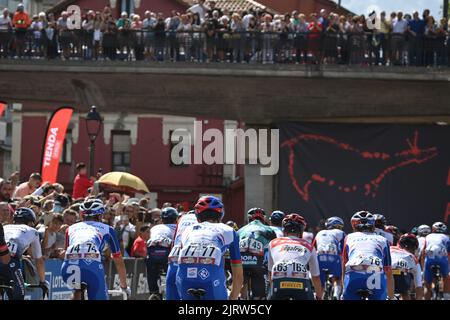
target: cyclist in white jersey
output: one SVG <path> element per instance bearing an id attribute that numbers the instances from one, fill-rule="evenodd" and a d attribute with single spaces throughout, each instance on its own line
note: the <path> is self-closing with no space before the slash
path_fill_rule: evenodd
<path id="1" fill-rule="evenodd" d="M 313 300 L 314 297 L 311 286 L 312 281 L 316 294 L 316 299 L 321 300 L 323 295 L 323 291 L 320 279 L 320 274 L 316 251 L 314 247 L 309 242 L 302 238 L 302 232 L 306 225 L 305 219 L 301 216 L 294 213 L 286 216 L 282 221 L 284 237 L 274 239 L 269 243 L 268 254 L 268 263 L 270 287 L 270 299 L 275 300 L 284 300 L 288 299 L 299 300 Z M 311 277 L 311 282 L 308 273 L 308 266 Z"/>
<path id="2" fill-rule="evenodd" d="M 150 300 L 161 300 L 160 291 L 158 284 L 158 280 L 162 272 L 166 272 L 168 267 L 168 259 L 177 226 L 176 224 L 178 217 L 178 211 L 172 207 L 167 207 L 162 210 L 161 215 L 162 224 L 155 225 L 150 230 L 150 238 L 147 243 L 147 257 L 146 261 L 147 267 L 147 278 L 150 294 Z"/>
<path id="3" fill-rule="evenodd" d="M 440 273 L 442 276 L 444 283 L 444 291 L 445 299 L 449 299 L 450 288 L 449 265 L 450 244 L 450 240 L 447 234 L 447 226 L 442 222 L 437 222 L 432 225 L 432 233 L 426 236 L 425 241 L 424 279 L 426 289 L 425 294 L 425 300 L 431 300 L 432 292 L 433 271 L 436 267 L 440 268 Z"/>
<path id="4" fill-rule="evenodd" d="M 326 220 L 325 225 L 326 229 L 318 232 L 314 240 L 313 244 L 317 251 L 321 277 L 322 286 L 324 286 L 326 281 L 326 276 L 332 276 L 333 288 L 333 293 L 332 295 L 335 300 L 338 300 L 341 294 L 341 287 L 342 268 L 341 255 L 344 242 L 345 234 L 342 230 L 344 227 L 344 221 L 339 217 L 331 217 Z"/>
<path id="5" fill-rule="evenodd" d="M 8 264 L 0 264 L 0 275 L 6 279 L 13 280 L 14 284 L 13 293 L 13 300 L 23 300 L 25 295 L 25 285 L 22 270 L 22 256 L 30 247 L 32 258 L 35 260 L 37 269 L 39 275 L 40 283 L 44 290 L 47 290 L 47 284 L 45 280 L 45 267 L 38 231 L 33 227 L 36 219 L 35 213 L 30 208 L 18 208 L 13 215 L 13 224 L 4 225 L 4 234 L 5 240 L 10 256 Z"/>
<path id="6" fill-rule="evenodd" d="M 343 296 L 344 300 L 359 300 L 366 297 L 370 300 L 385 300 L 388 295 L 390 299 L 394 299 L 394 292 L 393 279 L 391 269 L 391 259 L 388 241 L 383 237 L 374 233 L 374 228 L 375 222 L 374 215 L 367 211 L 362 211 L 355 213 L 352 217 L 351 222 L 354 233 L 347 235 L 344 241 L 343 258 L 343 262 L 345 273 L 343 282 L 344 286 Z"/>
<path id="7" fill-rule="evenodd" d="M 422 269 L 423 267 L 424 252 L 425 246 L 425 237 L 431 233 L 431 227 L 427 225 L 420 225 L 417 229 L 418 248 L 416 252 L 416 257 L 418 258 L 421 263 Z"/>
<path id="8" fill-rule="evenodd" d="M 392 262 L 392 272 L 394 279 L 395 293 L 400 294 L 403 300 L 410 300 L 409 292 L 413 281 L 415 289 L 415 294 L 416 300 L 423 300 L 423 291 L 421 269 L 418 259 L 414 255 L 418 246 L 418 241 L 415 235 L 408 232 L 400 237 L 397 246 L 391 246 L 390 250 Z"/>
<path id="9" fill-rule="evenodd" d="M 173 245 L 168 257 L 169 263 L 166 279 L 166 300 L 181 300 L 176 286 L 176 275 L 178 268 L 178 263 L 179 253 L 180 249 L 181 237 L 185 230 L 191 225 L 198 223 L 198 221 L 194 210 L 192 210 L 178 218 L 177 225 L 174 238 Z"/>
<path id="10" fill-rule="evenodd" d="M 286 216 L 285 213 L 279 210 L 276 210 L 272 212 L 269 221 L 270 219 L 270 228 L 272 228 L 275 232 L 278 238 L 285 236 L 283 235 L 282 226 L 282 222 L 285 216 Z"/>
<path id="11" fill-rule="evenodd" d="M 388 240 L 390 245 L 394 245 L 394 236 L 390 233 L 385 230 L 386 224 L 387 224 L 386 219 L 384 215 L 378 214 L 374 214 L 375 222 L 375 228 L 374 233 L 379 235 L 382 236 Z"/>
<path id="12" fill-rule="evenodd" d="M 176 284 L 181 300 L 192 300 L 196 299 L 207 300 L 234 300 L 238 298 L 243 282 L 243 272 L 239 244 L 239 237 L 234 229 L 220 222 L 224 214 L 223 204 L 219 199 L 213 196 L 205 196 L 200 198 L 195 206 L 195 212 L 199 223 L 188 226 L 181 236 Z M 231 291 L 228 297 L 224 267 L 224 254 L 229 248 L 233 278 Z"/>

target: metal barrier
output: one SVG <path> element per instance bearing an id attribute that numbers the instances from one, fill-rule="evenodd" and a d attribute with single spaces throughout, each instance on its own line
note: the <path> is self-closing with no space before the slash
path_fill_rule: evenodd
<path id="1" fill-rule="evenodd" d="M 29 30 L 24 33 L 0 32 L 0 57 L 16 59 L 39 59 L 112 60 L 137 61 L 142 60 L 153 61 L 255 63 L 271 64 L 276 63 L 388 65 L 441 66 L 450 66 L 450 41 L 446 35 L 424 36 L 414 36 L 409 34 L 355 33 L 312 33 L 247 31 L 239 32 L 210 30 L 196 31 L 120 30 L 112 28 L 102 32 L 81 30 L 43 30 L 39 32 Z"/>
<path id="2" fill-rule="evenodd" d="M 148 288 L 145 259 L 128 258 L 124 258 L 127 274 L 127 283 L 131 290 L 131 294 L 130 299 L 135 300 L 147 300 L 150 296 Z M 72 297 L 72 291 L 63 280 L 61 274 L 61 268 L 63 261 L 59 259 L 50 259 L 45 261 L 45 276 L 50 285 L 48 300 L 70 300 Z M 118 293 L 110 294 L 110 300 L 123 300 L 122 294 L 120 293 L 120 285 L 119 278 L 112 260 L 108 260 L 104 265 L 108 290 L 115 291 L 116 289 Z M 25 300 L 38 300 L 42 299 L 42 295 L 39 290 L 31 289 L 26 291 Z M 39 279 L 26 279 L 27 282 L 32 283 L 37 283 Z"/>

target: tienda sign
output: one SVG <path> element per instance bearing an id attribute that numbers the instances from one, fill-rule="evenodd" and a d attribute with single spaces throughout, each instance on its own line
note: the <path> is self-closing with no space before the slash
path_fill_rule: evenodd
<path id="1" fill-rule="evenodd" d="M 61 147 L 63 143 L 69 123 L 73 113 L 73 108 L 69 107 L 62 107 L 54 112 L 50 120 L 48 125 L 46 137 L 44 141 L 41 171 L 43 181 L 51 183 L 56 183 L 59 165 L 62 149 Z"/>

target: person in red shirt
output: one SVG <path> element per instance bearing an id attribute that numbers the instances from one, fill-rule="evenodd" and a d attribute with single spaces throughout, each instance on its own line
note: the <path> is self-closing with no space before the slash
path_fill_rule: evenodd
<path id="1" fill-rule="evenodd" d="M 322 24 L 318 21 L 317 15 L 314 13 L 310 14 L 311 21 L 308 26 L 308 46 L 311 53 L 313 57 L 313 64 L 318 64 L 321 60 L 320 56 L 321 42 L 323 28 Z"/>
<path id="2" fill-rule="evenodd" d="M 85 198 L 88 194 L 88 189 L 92 187 L 94 182 L 93 179 L 89 179 L 87 175 L 87 169 L 85 164 L 83 163 L 78 163 L 76 166 L 77 173 L 78 173 L 74 180 L 73 190 L 72 197 L 74 200 L 82 198 Z"/>
<path id="3" fill-rule="evenodd" d="M 138 238 L 134 241 L 131 251 L 131 256 L 137 258 L 145 258 L 147 255 L 147 241 L 149 240 L 150 236 L 150 227 L 148 226 L 142 226 L 140 229 L 140 233 Z"/>
<path id="4" fill-rule="evenodd" d="M 19 3 L 13 17 L 12 23 L 15 31 L 15 43 L 18 57 L 20 57 L 24 54 L 25 39 L 28 28 L 31 24 L 31 20 L 28 13 L 24 9 L 24 5 L 21 3 Z"/>

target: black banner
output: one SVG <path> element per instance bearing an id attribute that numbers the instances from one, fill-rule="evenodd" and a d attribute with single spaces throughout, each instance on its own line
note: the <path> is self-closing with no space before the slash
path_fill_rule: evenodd
<path id="1" fill-rule="evenodd" d="M 447 221 L 450 213 L 450 127 L 435 125 L 393 125 L 280 123 L 280 162 L 278 199 L 279 209 L 288 212 L 298 212 L 304 215 L 311 227 L 317 226 L 321 220 L 334 215 L 343 217 L 348 231 L 350 218 L 355 211 L 366 210 L 385 215 L 389 224 L 395 225 L 404 231 L 421 224 L 431 224 L 436 221 Z"/>

